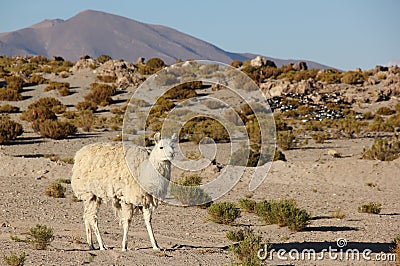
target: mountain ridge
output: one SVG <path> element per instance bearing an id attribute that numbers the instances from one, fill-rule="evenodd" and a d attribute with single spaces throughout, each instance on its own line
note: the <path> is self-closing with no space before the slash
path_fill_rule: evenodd
<path id="1" fill-rule="evenodd" d="M 43 55 L 48 57 L 61 56 L 70 61 L 75 61 L 85 54 L 94 57 L 106 54 L 116 59 L 124 59 L 130 61 L 135 61 L 140 57 L 150 58 L 159 57 L 170 65 L 179 59 L 185 60 L 190 59 L 205 59 L 229 63 L 236 59 L 242 61 L 255 58 L 258 54 L 228 52 L 221 48 L 175 29 L 161 25 L 145 23 L 121 16 L 93 10 L 85 10 L 72 17 L 65 20 L 59 19 L 47 19 L 22 29 L 10 32 L 0 33 L 0 55 Z M 309 60 L 288 60 L 266 57 L 266 58 L 275 62 L 278 66 L 292 62 L 306 61 L 309 68 L 329 68 L 326 66 Z"/>

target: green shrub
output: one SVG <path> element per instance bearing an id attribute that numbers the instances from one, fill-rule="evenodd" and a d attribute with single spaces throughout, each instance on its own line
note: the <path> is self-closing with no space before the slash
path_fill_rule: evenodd
<path id="1" fill-rule="evenodd" d="M 261 260 L 258 256 L 258 251 L 266 247 L 262 243 L 262 237 L 256 234 L 251 230 L 244 230 L 240 229 L 238 232 L 234 232 L 229 234 L 229 236 L 238 239 L 242 239 L 236 244 L 230 245 L 229 249 L 234 255 L 237 259 L 241 266 L 252 266 L 261 265 Z M 242 230 L 242 232 L 239 231 Z M 228 233 L 227 236 L 228 238 Z"/>
<path id="2" fill-rule="evenodd" d="M 393 139 L 375 139 L 373 144 L 372 144 L 371 148 L 367 149 L 365 147 L 362 153 L 362 158 L 365 159 L 371 160 L 390 161 L 397 159 L 400 155 L 400 141 L 395 137 L 391 138 Z"/>
<path id="3" fill-rule="evenodd" d="M 19 101 L 23 100 L 23 96 L 16 90 L 7 88 L 0 88 L 0 101 Z"/>
<path id="4" fill-rule="evenodd" d="M 37 224 L 36 227 L 31 228 L 29 232 L 27 234 L 27 242 L 31 244 L 35 249 L 41 250 L 45 250 L 54 238 L 53 233 L 53 229 L 45 225 Z"/>
<path id="5" fill-rule="evenodd" d="M 0 106 L 0 113 L 18 113 L 20 110 L 20 108 L 18 107 L 7 104 L 6 104 L 2 106 Z"/>
<path id="6" fill-rule="evenodd" d="M 241 198 L 238 200 L 239 204 L 239 208 L 243 211 L 247 212 L 252 213 L 255 211 L 256 201 L 245 198 Z"/>
<path id="7" fill-rule="evenodd" d="M 23 133 L 23 130 L 22 125 L 12 120 L 7 116 L 1 116 L 0 119 L 0 144 L 5 144 L 9 142 L 11 140 L 15 139 Z"/>
<path id="8" fill-rule="evenodd" d="M 287 150 L 291 149 L 295 147 L 295 140 L 296 138 L 294 134 L 290 131 L 278 131 L 277 134 L 277 145 L 283 150 Z"/>
<path id="9" fill-rule="evenodd" d="M 278 149 L 276 147 L 275 151 L 273 161 L 279 161 L 277 160 L 286 161 L 286 158 L 284 153 Z"/>
<path id="10" fill-rule="evenodd" d="M 277 224 L 281 227 L 288 226 L 290 230 L 295 231 L 300 231 L 304 229 L 309 224 L 310 216 L 306 210 L 298 208 L 296 202 L 292 199 L 284 199 L 279 201 L 271 200 L 265 200 L 257 203 L 255 207 L 255 213 L 262 218 L 263 221 L 267 224 Z"/>
<path id="11" fill-rule="evenodd" d="M 66 188 L 62 186 L 61 182 L 57 182 L 53 183 L 50 183 L 46 189 L 45 190 L 45 194 L 50 197 L 57 198 L 65 198 L 65 196 Z"/>
<path id="12" fill-rule="evenodd" d="M 10 252 L 12 253 L 8 256 L 4 255 L 3 259 L 6 264 L 12 266 L 23 266 L 25 262 L 26 258 L 26 254 L 23 252 L 19 255 L 16 254 L 18 253 Z"/>
<path id="13" fill-rule="evenodd" d="M 178 201 L 183 204 L 189 206 L 197 205 L 203 208 L 209 207 L 212 200 L 210 196 L 206 193 L 200 187 L 202 180 L 201 176 L 194 174 L 193 175 L 185 176 L 182 175 L 180 179 L 170 184 L 170 192 L 173 197 Z"/>
<path id="14" fill-rule="evenodd" d="M 215 203 L 211 204 L 211 206 L 207 208 L 207 211 L 210 216 L 210 220 L 216 223 L 224 224 L 228 224 L 229 225 L 233 223 L 236 218 L 240 216 L 240 211 L 233 203 L 229 202 L 218 202 L 220 203 Z"/>
<path id="15" fill-rule="evenodd" d="M 341 75 L 339 71 L 335 69 L 328 69 L 324 70 L 316 76 L 316 80 L 330 84 L 340 83 L 341 81 Z"/>
<path id="16" fill-rule="evenodd" d="M 226 233 L 226 238 L 231 241 L 234 242 L 238 242 L 244 240 L 246 231 L 242 229 L 238 229 L 240 230 L 231 230 Z"/>
<path id="17" fill-rule="evenodd" d="M 208 137 L 214 140 L 216 143 L 221 142 L 229 142 L 230 140 L 229 133 L 221 123 L 214 119 L 207 117 L 198 116 L 192 119 L 185 123 L 180 132 L 179 136 L 186 136 L 189 140 L 194 142 L 199 143 L 203 138 Z"/>
<path id="18" fill-rule="evenodd" d="M 38 122 L 38 130 L 40 135 L 47 138 L 55 139 L 57 140 L 66 138 L 71 135 L 75 134 L 77 132 L 77 128 L 73 125 L 67 122 L 63 122 L 56 120 L 50 120 L 49 119 L 42 121 Z"/>
<path id="19" fill-rule="evenodd" d="M 358 208 L 358 212 L 363 213 L 375 214 L 379 214 L 381 211 L 381 209 L 382 205 L 378 203 L 370 202 L 369 203 L 360 205 Z"/>

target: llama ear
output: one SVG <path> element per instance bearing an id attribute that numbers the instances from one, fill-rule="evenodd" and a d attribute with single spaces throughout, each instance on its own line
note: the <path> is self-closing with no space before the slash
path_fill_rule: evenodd
<path id="1" fill-rule="evenodd" d="M 156 133 L 155 133 L 154 137 L 155 143 L 158 143 L 160 140 L 160 133 L 158 132 Z"/>
<path id="2" fill-rule="evenodd" d="M 177 135 L 178 134 L 174 133 L 171 138 L 172 142 L 176 142 L 178 138 L 177 139 Z"/>

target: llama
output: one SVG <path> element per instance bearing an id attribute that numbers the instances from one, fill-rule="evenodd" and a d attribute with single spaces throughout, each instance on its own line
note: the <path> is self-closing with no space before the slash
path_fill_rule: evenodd
<path id="1" fill-rule="evenodd" d="M 154 137 L 156 144 L 150 154 L 145 148 L 132 145 L 124 147 L 121 143 L 98 143 L 85 146 L 76 153 L 71 182 L 72 188 L 77 198 L 83 201 L 84 207 L 84 213 L 83 217 L 86 231 L 87 241 L 90 249 L 94 249 L 92 238 L 92 229 L 96 237 L 101 251 L 105 249 L 98 227 L 97 211 L 102 201 L 111 201 L 117 216 L 123 228 L 122 250 L 126 251 L 129 226 L 134 212 L 141 210 L 153 249 L 158 250 L 159 246 L 155 240 L 151 224 L 152 214 L 158 205 L 159 199 L 163 199 L 167 193 L 168 183 L 170 179 L 171 161 L 174 155 L 174 143 L 176 139 L 175 135 L 170 139 L 160 139 L 160 133 L 156 133 Z"/>

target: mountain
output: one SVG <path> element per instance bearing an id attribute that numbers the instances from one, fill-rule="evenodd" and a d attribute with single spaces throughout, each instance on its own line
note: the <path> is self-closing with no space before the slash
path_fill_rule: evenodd
<path id="1" fill-rule="evenodd" d="M 143 23 L 123 17 L 98 11 L 86 10 L 65 21 L 60 19 L 42 21 L 27 28 L 7 33 L 0 33 L 0 55 L 44 55 L 48 57 L 61 56 L 68 60 L 75 61 L 85 54 L 94 57 L 106 54 L 115 59 L 124 59 L 130 61 L 135 61 L 140 57 L 150 58 L 159 57 L 169 64 L 173 63 L 178 59 L 207 59 L 228 63 L 236 59 L 242 61 L 253 58 L 257 55 L 245 53 L 233 53 L 225 51 L 214 45 L 168 27 Z M 279 66 L 291 62 L 296 62 L 300 60 L 284 60 L 266 57 L 274 62 Z M 311 61 L 306 61 L 310 68 L 326 68 L 328 67 Z"/>

